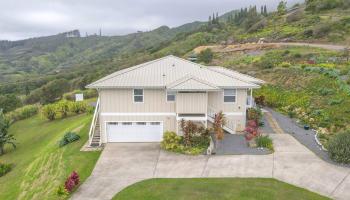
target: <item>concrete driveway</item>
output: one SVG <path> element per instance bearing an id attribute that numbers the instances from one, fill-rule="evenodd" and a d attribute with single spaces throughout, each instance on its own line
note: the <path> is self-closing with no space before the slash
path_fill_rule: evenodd
<path id="1" fill-rule="evenodd" d="M 212 156 L 188 156 L 165 152 L 160 149 L 159 144 L 153 143 L 111 143 L 106 146 L 92 174 L 82 186 L 73 195 L 72 199 L 79 200 L 100 199 L 98 200 L 110 199 L 119 191 L 132 184 L 145 179 L 162 177 L 179 178 L 202 177 L 264 177 L 273 178 L 302 187 L 321 194 L 337 199 L 350 199 L 350 169 L 332 165 L 323 161 L 302 145 L 291 136 L 287 134 L 270 134 L 274 141 L 275 153 L 268 155 L 234 155 Z"/>

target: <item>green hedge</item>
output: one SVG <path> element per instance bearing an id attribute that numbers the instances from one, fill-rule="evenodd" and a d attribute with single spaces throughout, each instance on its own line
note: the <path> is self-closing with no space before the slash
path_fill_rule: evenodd
<path id="1" fill-rule="evenodd" d="M 42 111 L 43 116 L 48 119 L 50 120 L 54 120 L 58 118 L 64 118 L 68 116 L 69 115 L 79 114 L 83 113 L 88 112 L 91 110 L 90 106 L 85 102 L 84 101 L 76 102 L 66 101 L 68 100 L 63 100 L 56 103 L 50 104 L 43 106 Z"/>
<path id="2" fill-rule="evenodd" d="M 10 121 L 10 123 L 13 123 L 20 120 L 26 119 L 37 114 L 39 111 L 39 105 L 27 105 L 13 111 L 6 114 L 6 116 Z"/>
<path id="3" fill-rule="evenodd" d="M 10 164 L 6 164 L 0 163 L 0 177 L 3 176 L 10 171 L 11 171 L 12 167 L 12 165 Z"/>

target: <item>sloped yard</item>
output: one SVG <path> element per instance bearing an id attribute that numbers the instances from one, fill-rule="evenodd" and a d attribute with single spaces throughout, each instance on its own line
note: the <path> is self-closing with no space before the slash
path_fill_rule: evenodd
<path id="1" fill-rule="evenodd" d="M 22 121 L 17 122 L 10 127 L 10 133 L 14 135 L 17 140 L 17 149 L 6 148 L 6 154 L 0 157 L 0 162 L 11 163 L 14 165 L 12 171 L 0 178 L 0 199 L 57 199 L 56 192 L 58 186 L 63 184 L 67 176 L 74 170 L 78 172 L 82 182 L 89 176 L 101 152 L 79 152 L 80 148 L 87 140 L 87 134 L 89 127 L 91 116 L 84 114 L 50 122 L 43 119 L 38 115 Z M 66 131 L 74 131 L 81 136 L 80 140 L 72 143 L 62 148 L 58 148 L 58 142 Z"/>

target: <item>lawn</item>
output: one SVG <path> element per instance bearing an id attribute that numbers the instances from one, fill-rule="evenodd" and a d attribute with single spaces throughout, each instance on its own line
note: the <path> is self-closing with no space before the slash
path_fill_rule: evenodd
<path id="1" fill-rule="evenodd" d="M 14 135 L 17 140 L 17 149 L 6 148 L 6 154 L 0 157 L 0 162 L 15 164 L 12 171 L 0 178 L 0 199 L 57 199 L 56 192 L 58 186 L 63 184 L 66 178 L 73 170 L 77 170 L 82 182 L 89 176 L 101 152 L 79 152 L 81 146 L 87 141 L 89 127 L 89 123 L 91 119 L 90 115 L 85 114 L 57 120 L 50 122 L 43 119 L 38 115 L 31 118 L 14 123 L 9 130 Z M 69 144 L 62 148 L 58 148 L 58 142 L 65 132 L 74 130 L 82 137 L 79 141 Z"/>
<path id="2" fill-rule="evenodd" d="M 143 181 L 130 186 L 123 190 L 114 197 L 113 200 L 127 200 L 131 199 L 148 200 L 195 200 L 199 199 L 204 200 L 214 199 L 219 200 L 233 199 L 246 200 L 277 200 L 281 199 L 286 200 L 305 200 L 309 199 L 315 200 L 328 199 L 328 198 L 298 187 L 272 179 L 258 178 L 194 178 L 190 179 L 151 179 Z"/>

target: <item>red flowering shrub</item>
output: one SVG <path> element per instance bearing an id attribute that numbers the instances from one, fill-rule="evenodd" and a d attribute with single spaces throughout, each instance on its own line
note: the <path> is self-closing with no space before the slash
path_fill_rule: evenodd
<path id="1" fill-rule="evenodd" d="M 80 180 L 79 179 L 79 174 L 78 176 L 77 172 L 73 171 L 70 176 L 69 176 L 65 182 L 65 189 L 70 193 L 72 192 L 75 187 L 76 186 L 78 185 Z"/>
<path id="2" fill-rule="evenodd" d="M 250 140 L 255 137 L 259 135 L 260 134 L 258 129 L 259 127 L 257 121 L 253 120 L 249 120 L 247 123 L 247 127 L 245 129 L 246 134 L 247 132 L 246 137 L 247 138 L 245 139 Z"/>

